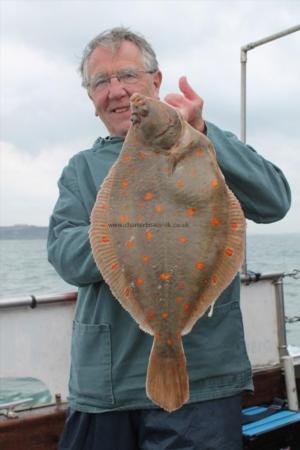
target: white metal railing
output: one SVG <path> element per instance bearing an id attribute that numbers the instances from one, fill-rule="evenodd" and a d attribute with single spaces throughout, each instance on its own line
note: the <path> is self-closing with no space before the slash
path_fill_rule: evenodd
<path id="1" fill-rule="evenodd" d="M 253 42 L 247 44 L 241 47 L 240 59 L 241 63 L 241 125 L 240 123 L 241 128 L 240 133 L 241 139 L 245 144 L 246 140 L 246 70 L 247 56 L 247 52 L 257 47 L 288 35 L 298 31 L 300 31 L 300 24 L 294 26 L 282 31 Z"/>
<path id="2" fill-rule="evenodd" d="M 275 304 L 277 325 L 275 327 L 275 334 L 277 332 L 277 339 L 274 337 L 276 341 L 277 351 L 279 355 L 278 364 L 280 360 L 285 373 L 286 386 L 290 409 L 297 409 L 298 402 L 297 393 L 295 386 L 295 366 L 300 364 L 300 355 L 291 355 L 288 350 L 287 344 L 285 323 L 286 321 L 284 307 L 283 278 L 288 277 L 299 278 L 299 270 L 295 270 L 289 273 L 273 272 L 275 273 L 260 273 L 250 272 L 241 275 L 241 280 L 245 290 L 248 285 L 256 284 L 259 282 L 270 281 L 274 288 L 275 295 L 273 295 Z M 15 315 L 14 310 L 28 308 L 36 309 L 31 320 L 46 320 L 38 317 L 40 311 L 43 315 L 44 305 L 57 305 L 61 304 L 61 306 L 75 303 L 77 298 L 77 291 L 54 295 L 47 295 L 39 296 L 29 295 L 24 297 L 0 299 L 0 311 Z M 72 309 L 67 308 L 68 329 L 70 325 L 72 318 Z M 52 330 L 55 334 L 62 330 L 62 324 L 57 324 L 58 329 Z M 48 320 L 52 323 L 54 316 Z M 63 338 L 64 340 L 71 338 L 68 336 Z M 51 313 L 49 309 L 47 316 Z M 3 320 L 6 320 L 4 315 Z M 59 392 L 55 390 L 52 392 Z"/>
<path id="3" fill-rule="evenodd" d="M 300 31 L 300 24 L 294 26 L 282 31 L 258 40 L 247 44 L 241 47 L 240 57 L 241 67 L 241 95 L 240 106 L 241 110 L 240 115 L 240 137 L 242 142 L 246 143 L 246 74 L 247 52 L 257 47 L 286 36 L 295 32 Z M 247 274 L 247 263 L 246 244 L 245 246 L 245 255 L 243 264 L 242 269 L 242 273 Z"/>
<path id="4" fill-rule="evenodd" d="M 76 301 L 77 296 L 77 292 L 76 291 L 72 292 L 69 292 L 61 294 L 43 295 L 29 295 L 21 297 L 17 297 L 0 299 L 0 309 L 8 309 L 22 307 L 29 307 L 33 309 L 40 305 L 56 303 L 62 303 L 72 301 Z"/>

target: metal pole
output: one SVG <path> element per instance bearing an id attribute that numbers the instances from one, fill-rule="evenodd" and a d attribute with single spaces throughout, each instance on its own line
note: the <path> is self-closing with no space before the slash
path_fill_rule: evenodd
<path id="1" fill-rule="evenodd" d="M 287 394 L 288 404 L 290 410 L 298 411 L 299 409 L 299 405 L 296 384 L 295 371 L 293 357 L 291 356 L 283 356 L 282 359 L 284 369 L 285 377 L 286 390 Z"/>
<path id="2" fill-rule="evenodd" d="M 282 31 L 253 42 L 247 44 L 241 47 L 241 100 L 241 128 L 240 133 L 242 142 L 246 143 L 246 70 L 247 56 L 247 52 L 259 46 L 293 33 L 299 31 L 300 31 L 300 25 L 297 25 Z"/>
<path id="3" fill-rule="evenodd" d="M 253 42 L 247 44 L 241 47 L 240 59 L 241 65 L 241 113 L 240 134 L 240 138 L 243 143 L 246 143 L 246 72 L 247 56 L 247 52 L 259 46 L 288 35 L 298 31 L 300 31 L 300 25 L 296 25 L 280 32 L 274 34 Z M 242 273 L 247 275 L 247 267 L 246 246 L 245 242 L 245 255 L 244 262 L 242 268 Z"/>
<path id="4" fill-rule="evenodd" d="M 274 281 L 276 301 L 277 321 L 278 338 L 279 352 L 280 357 L 288 355 L 287 344 L 287 340 L 285 322 L 285 312 L 284 301 L 283 280 L 283 276 Z"/>
<path id="5" fill-rule="evenodd" d="M 280 38 L 298 31 L 300 31 L 300 24 L 298 24 L 294 26 L 282 31 L 268 36 L 259 40 L 249 43 L 242 47 L 246 52 L 256 47 Z"/>
<path id="6" fill-rule="evenodd" d="M 38 295 L 39 296 L 32 295 L 28 295 L 23 297 L 13 298 L 8 298 L 0 299 L 0 309 L 7 309 L 23 307 L 29 307 L 33 309 L 39 306 L 46 304 L 58 303 L 71 302 L 75 302 L 77 297 L 77 292 L 67 292 L 62 294 Z"/>
<path id="7" fill-rule="evenodd" d="M 246 72 L 247 54 L 242 47 L 241 52 L 241 139 L 243 143 L 246 143 Z M 244 250 L 244 258 L 242 266 L 241 273 L 246 275 L 248 271 L 247 266 L 247 239 L 245 233 Z"/>
<path id="8" fill-rule="evenodd" d="M 240 131 L 241 141 L 246 144 L 246 70 L 247 56 L 247 52 L 243 50 L 243 46 L 241 49 L 241 116 Z"/>

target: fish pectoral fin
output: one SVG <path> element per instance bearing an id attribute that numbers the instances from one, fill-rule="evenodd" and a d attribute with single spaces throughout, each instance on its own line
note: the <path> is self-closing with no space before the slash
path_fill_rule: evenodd
<path id="1" fill-rule="evenodd" d="M 184 151 L 182 151 L 182 147 L 175 145 L 172 149 L 168 151 L 168 172 L 169 176 L 171 176 L 175 170 L 176 167 L 179 161 L 185 156 L 186 152 Z"/>
<path id="2" fill-rule="evenodd" d="M 176 156 L 171 153 L 170 154 L 168 158 L 168 175 L 171 176 L 174 172 L 177 164 L 179 160 Z"/>
<path id="3" fill-rule="evenodd" d="M 180 160 L 187 156 L 188 154 L 193 152 L 195 147 L 195 143 L 192 141 L 189 142 L 184 144 L 180 142 L 172 147 L 170 151 L 169 149 L 168 155 L 169 175 L 172 175 L 176 168 L 176 166 Z"/>
<path id="4" fill-rule="evenodd" d="M 156 404 L 168 412 L 174 411 L 180 408 L 189 398 L 189 384 L 186 366 L 186 362 L 181 339 L 174 348 L 162 348 L 155 337 L 150 356 L 147 374 L 146 387 L 147 396 Z"/>

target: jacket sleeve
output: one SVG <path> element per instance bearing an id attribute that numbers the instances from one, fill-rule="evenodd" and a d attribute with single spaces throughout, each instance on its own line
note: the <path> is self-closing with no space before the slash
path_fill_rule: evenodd
<path id="1" fill-rule="evenodd" d="M 94 261 L 91 250 L 88 231 L 89 233 L 90 214 L 81 198 L 81 193 L 78 186 L 75 169 L 71 159 L 69 164 L 64 170 L 58 183 L 59 191 L 59 196 L 49 223 L 48 240 L 47 244 L 48 254 L 48 259 L 58 273 L 65 281 L 78 287 L 101 281 L 102 277 Z"/>
<path id="2" fill-rule="evenodd" d="M 232 132 L 223 131 L 211 123 L 207 122 L 207 135 L 213 143 L 216 150 L 217 158 L 220 167 L 225 177 L 227 184 L 239 200 L 244 211 L 246 217 L 258 223 L 269 223 L 277 221 L 283 218 L 290 207 L 291 201 L 291 192 L 287 181 L 281 170 L 273 164 L 262 157 L 251 147 L 242 143 Z"/>

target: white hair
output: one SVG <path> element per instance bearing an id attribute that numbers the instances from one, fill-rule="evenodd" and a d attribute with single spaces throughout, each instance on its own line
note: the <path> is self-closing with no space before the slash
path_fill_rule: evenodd
<path id="1" fill-rule="evenodd" d="M 142 35 L 131 32 L 128 28 L 122 27 L 117 27 L 105 31 L 99 34 L 88 43 L 84 50 L 79 69 L 82 79 L 82 86 L 88 89 L 89 81 L 87 66 L 89 58 L 94 49 L 100 46 L 107 48 L 110 48 L 115 51 L 119 48 L 123 41 L 127 41 L 131 42 L 137 46 L 141 52 L 143 57 L 145 70 L 151 72 L 159 71 L 156 55 L 150 44 L 145 39 Z"/>

